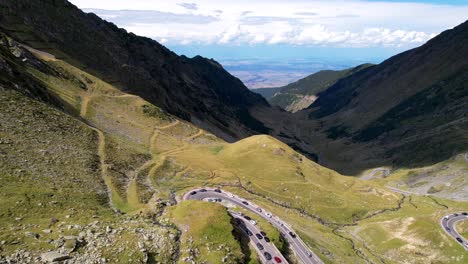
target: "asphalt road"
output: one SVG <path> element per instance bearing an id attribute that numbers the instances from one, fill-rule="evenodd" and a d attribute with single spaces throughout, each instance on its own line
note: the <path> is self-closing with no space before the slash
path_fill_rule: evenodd
<path id="1" fill-rule="evenodd" d="M 463 246 L 465 250 L 468 250 L 468 240 L 461 236 L 455 229 L 455 224 L 460 221 L 468 221 L 468 215 L 464 215 L 463 213 L 455 213 L 443 217 L 440 222 L 440 223 L 444 230 L 462 246 Z M 458 238 L 459 240 L 456 239 Z"/>
<path id="2" fill-rule="evenodd" d="M 239 219 L 238 225 L 244 232 L 249 238 L 252 245 L 256 250 L 262 262 L 268 264 L 277 262 L 272 258 L 276 257 L 280 258 L 281 262 L 279 263 L 288 263 L 285 259 L 280 252 L 272 242 L 266 242 L 263 238 L 259 239 L 255 234 L 260 234 L 261 230 L 255 225 L 254 225 L 240 215 L 230 211 L 231 215 L 236 219 Z M 268 252 L 271 256 L 270 260 L 267 259 L 263 253 Z M 262 250 L 256 245 L 261 244 L 263 248 Z M 246 230 L 247 228 L 251 233 L 250 237 Z"/>
<path id="3" fill-rule="evenodd" d="M 295 233 L 293 229 L 278 217 L 270 214 L 262 208 L 246 200 L 225 191 L 221 189 L 221 193 L 215 192 L 214 189 L 204 188 L 207 192 L 201 192 L 202 187 L 186 193 L 183 197 L 184 200 L 201 200 L 209 198 L 219 198 L 234 204 L 256 214 L 271 223 L 275 228 L 279 230 L 282 235 L 288 242 L 292 250 L 300 263 L 309 264 L 321 264 L 323 263 L 317 255 L 313 253 Z M 243 202 L 247 202 L 249 204 L 244 204 Z M 195 191 L 195 194 L 190 194 Z M 293 233 L 294 237 L 289 232 Z"/>

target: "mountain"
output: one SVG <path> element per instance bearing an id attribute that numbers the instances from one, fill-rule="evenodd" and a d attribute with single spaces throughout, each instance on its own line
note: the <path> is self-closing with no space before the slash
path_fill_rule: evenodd
<path id="1" fill-rule="evenodd" d="M 178 56 L 155 41 L 126 32 L 92 14 L 86 14 L 65 0 L 49 1 L 32 1 L 21 0 L 0 2 L 0 27 L 23 44 L 49 53 L 112 84 L 121 91 L 139 96 L 167 112 L 192 123 L 230 142 L 256 134 L 269 134 L 324 165 L 349 175 L 356 175 L 369 168 L 388 165 L 393 167 L 429 165 L 445 160 L 462 151 L 466 142 L 463 133 L 466 122 L 460 118 L 465 112 L 463 105 L 465 93 L 464 87 L 453 89 L 448 85 L 463 86 L 466 69 L 466 23 L 437 37 L 421 47 L 398 55 L 378 65 L 362 69 L 340 80 L 320 94 L 318 100 L 307 109 L 292 114 L 273 107 L 261 96 L 248 90 L 239 80 L 228 73 L 215 61 L 198 56 L 193 58 Z M 425 109 L 436 103 L 420 99 L 429 97 L 433 99 L 446 98 L 438 103 L 438 110 Z M 420 144 L 418 140 L 433 140 L 432 144 Z M 436 118 L 437 131 L 432 128 L 432 119 Z M 406 111 L 404 119 L 399 118 L 402 112 Z M 412 152 L 418 149 L 417 156 Z"/>
<path id="2" fill-rule="evenodd" d="M 101 19 L 94 14 L 86 14 L 65 0 L 53 1 L 35 1 L 19 0 L 19 1 L 1 1 L 0 27 L 26 45 L 46 51 L 79 67 L 94 73 L 123 91 L 138 95 L 159 106 L 168 112 L 209 130 L 227 140 L 232 141 L 255 133 L 268 133 L 268 129 L 259 121 L 253 118 L 249 112 L 250 107 L 268 107 L 268 103 L 260 96 L 249 91 L 240 80 L 227 73 L 220 64 L 213 60 L 200 57 L 189 58 L 177 55 L 155 41 L 147 38 L 137 36 Z"/>
<path id="3" fill-rule="evenodd" d="M 278 92 L 280 91 L 281 87 L 274 87 L 270 88 L 260 88 L 252 89 L 250 90 L 261 95 L 266 99 L 268 100 L 272 97 Z"/>
<path id="4" fill-rule="evenodd" d="M 371 64 L 364 64 L 352 68 L 339 71 L 329 70 L 324 70 L 310 75 L 297 81 L 282 87 L 276 88 L 272 90 L 262 89 L 260 92 L 260 88 L 252 91 L 257 92 L 263 95 L 267 92 L 274 94 L 266 97 L 270 104 L 279 106 L 288 111 L 293 113 L 299 111 L 308 107 L 316 100 L 318 95 L 334 84 L 340 79 L 348 76 L 360 71 L 361 70 L 371 66 Z"/>
<path id="5" fill-rule="evenodd" d="M 292 225 L 322 259 L 329 262 L 350 263 L 366 263 L 377 259 L 374 255 L 389 254 L 384 259 L 393 260 L 391 247 L 373 248 L 365 252 L 354 248 L 345 234 L 354 234 L 357 243 L 365 238 L 367 243 L 380 244 L 358 231 L 386 230 L 385 226 L 408 213 L 432 229 L 437 229 L 438 222 L 426 224 L 435 205 L 429 203 L 429 198 L 413 201 L 425 212 L 398 211 L 403 199 L 374 183 L 340 175 L 309 160 L 283 143 L 267 135 L 252 136 L 234 143 L 228 143 L 208 132 L 172 115 L 138 96 L 126 93 L 92 74 L 48 53 L 29 48 L 0 32 L 0 201 L 0 241 L 0 263 L 34 263 L 51 262 L 55 259 L 66 259 L 70 263 L 123 263 L 147 262 L 151 263 L 184 262 L 188 259 L 198 263 L 251 263 L 261 258 L 249 248 L 226 208 L 219 204 L 196 201 L 181 201 L 184 193 L 201 186 L 219 187 L 268 207 L 272 212 Z M 258 224 L 288 259 L 295 259 L 280 233 L 265 221 L 258 220 Z M 423 260 L 419 253 L 429 247 L 409 241 L 399 242 L 410 250 L 402 250 L 405 260 Z M 449 251 L 435 246 L 429 246 L 438 261 L 458 255 L 462 248 Z M 419 232 L 420 224 L 408 227 L 415 240 L 423 239 L 425 233 Z M 432 241 L 438 246 L 443 238 L 438 231 Z M 383 233 L 388 237 L 402 236 L 391 231 Z M 454 204 L 450 209 L 462 210 L 463 205 Z M 346 231 L 358 224 L 360 229 Z M 388 210 L 395 210 L 392 214 L 382 214 Z"/>
<path id="6" fill-rule="evenodd" d="M 338 100 L 356 82 L 365 85 L 369 72 L 380 67 L 388 70 L 372 72 L 382 78 L 391 73 L 387 66 L 377 65 L 344 78 L 325 91 L 311 107 L 293 114 L 270 107 L 266 101 L 242 88 L 216 62 L 199 57 L 191 59 L 176 56 L 155 42 L 130 35 L 95 17 L 80 12 L 69 3 L 58 0 L 0 2 L 1 21 L 0 44 L 0 263 L 41 263 L 67 259 L 67 263 L 261 263 L 261 252 L 248 244 L 248 239 L 223 203 L 183 200 L 184 195 L 199 187 L 219 188 L 260 206 L 283 220 L 324 263 L 465 263 L 467 251 L 441 229 L 440 220 L 444 215 L 468 210 L 466 202 L 425 195 L 402 195 L 398 189 L 389 189 L 385 185 L 407 184 L 416 189 L 432 181 L 431 194 L 450 192 L 465 195 L 467 163 L 465 156 L 420 168 L 409 166 L 389 173 L 382 172 L 382 179 L 374 168 L 368 180 L 346 177 L 307 158 L 294 149 L 315 151 L 319 161 L 341 168 L 370 168 L 394 160 L 382 154 L 395 146 L 383 139 L 390 131 L 373 138 L 360 138 L 360 123 L 356 131 L 334 128 L 330 118 L 345 112 L 351 106 Z M 454 79 L 446 78 L 435 87 L 421 88 L 444 98 L 439 106 L 426 92 L 403 106 L 413 106 L 403 121 L 425 126 L 426 113 L 438 122 L 439 114 L 446 114 L 445 125 L 438 130 L 418 133 L 426 142 L 413 150 L 440 148 L 458 150 L 452 145 L 432 145 L 430 140 L 438 139 L 466 146 L 464 121 L 452 122 L 464 110 L 459 108 L 466 100 L 464 74 L 455 74 L 465 68 L 463 63 L 450 56 L 453 44 L 463 56 L 466 27 L 442 34 L 425 49 L 436 50 L 439 44 L 445 49 L 413 60 L 454 60 Z M 267 233 L 272 243 L 293 264 L 296 258 L 281 232 L 256 214 L 241 210 L 257 221 L 255 226 Z M 231 128 L 237 135 L 258 131 L 256 120 L 268 128 L 270 133 L 284 142 L 267 135 L 250 136 L 230 144 L 214 134 L 229 135 Z M 230 112 L 200 114 L 191 100 L 197 100 L 211 110 L 222 110 L 221 102 Z M 234 124 L 252 121 L 238 128 L 220 125 L 213 120 L 221 115 Z M 165 80 L 172 85 L 175 77 L 182 77 L 180 86 L 165 87 Z M 110 65 L 121 60 L 121 56 L 129 56 L 127 65 Z M 417 68 L 421 65 L 406 59 L 398 62 Z M 187 121 L 186 119 L 208 126 L 214 133 Z M 173 101 L 153 103 L 157 96 Z M 118 43 L 114 46 L 104 38 L 105 34 Z M 192 96 L 188 87 L 202 89 Z M 425 108 L 427 101 L 439 112 Z M 409 125 L 397 122 L 392 129 Z M 155 77 L 150 69 L 165 75 Z M 397 149 L 397 155 L 412 155 Z M 181 70 L 170 74 L 162 69 Z M 144 93 L 136 95 L 140 84 Z M 248 110 L 235 110 L 249 104 Z M 440 78 L 435 73 L 425 78 Z M 152 64 L 168 63 L 160 68 Z M 150 89 L 154 79 L 157 89 Z M 224 97 L 215 102 L 214 95 Z M 146 93 L 148 89 L 162 94 Z"/>
<path id="7" fill-rule="evenodd" d="M 321 163 L 336 169 L 341 166 L 351 173 L 353 169 L 344 163 L 350 164 L 355 168 L 370 166 L 415 167 L 434 164 L 467 150 L 466 132 L 468 128 L 467 116 L 468 112 L 468 21 L 450 30 L 445 31 L 422 46 L 399 54 L 377 65 L 369 67 L 342 79 L 321 93 L 316 101 L 307 109 L 297 113 L 302 124 L 308 124 L 306 129 L 318 131 L 310 141 L 316 143 L 316 152 L 322 153 Z"/>

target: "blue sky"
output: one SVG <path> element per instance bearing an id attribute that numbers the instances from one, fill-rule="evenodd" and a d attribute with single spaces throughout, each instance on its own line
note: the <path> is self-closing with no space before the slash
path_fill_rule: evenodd
<path id="1" fill-rule="evenodd" d="M 368 0 L 366 1 L 373 2 L 399 2 L 426 3 L 433 4 L 452 5 L 467 5 L 468 3 L 468 1 L 466 0 L 389 0 L 385 1 L 379 0 Z"/>
<path id="2" fill-rule="evenodd" d="M 300 57 L 345 58 L 352 60 L 365 59 L 375 62 L 402 51 L 419 46 L 442 31 L 453 27 L 468 19 L 468 0 L 450 0 L 446 1 L 434 0 L 395 1 L 355 0 L 220 0 L 185 0 L 177 1 L 155 0 L 101 0 L 72 0 L 70 1 L 87 12 L 93 12 L 101 17 L 137 34 L 152 38 L 167 46 L 180 54 L 191 56 L 198 54 L 220 60 L 233 57 L 246 58 L 250 57 L 267 58 L 296 58 Z"/>

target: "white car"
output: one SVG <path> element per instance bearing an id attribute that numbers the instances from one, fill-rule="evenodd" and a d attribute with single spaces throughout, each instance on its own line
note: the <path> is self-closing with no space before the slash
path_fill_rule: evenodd
<path id="1" fill-rule="evenodd" d="M 444 219 L 446 220 L 450 217 L 448 216 L 444 216 L 443 220 Z"/>
<path id="2" fill-rule="evenodd" d="M 229 194 L 230 199 L 231 198 L 235 198 L 236 197 L 232 194 Z"/>
<path id="3" fill-rule="evenodd" d="M 256 221 L 252 220 L 248 221 L 253 225 L 256 225 L 258 223 Z"/>
<path id="4" fill-rule="evenodd" d="M 270 213 L 266 212 L 265 211 L 265 215 L 269 218 L 273 217 L 272 216 Z"/>

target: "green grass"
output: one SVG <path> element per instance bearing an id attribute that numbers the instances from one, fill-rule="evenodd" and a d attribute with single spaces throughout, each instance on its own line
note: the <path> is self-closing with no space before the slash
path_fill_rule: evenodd
<path id="1" fill-rule="evenodd" d="M 401 210 L 385 212 L 366 220 L 361 220 L 379 211 L 396 207 L 401 196 L 381 187 L 393 180 L 409 180 L 408 173 L 402 172 L 384 179 L 364 182 L 354 178 L 346 177 L 312 162 L 277 140 L 263 135 L 250 137 L 230 145 L 205 133 L 195 140 L 186 139 L 201 131 L 190 124 L 170 118 L 139 97 L 126 95 L 104 82 L 61 61 L 54 61 L 49 64 L 75 77 L 67 80 L 30 70 L 63 102 L 67 102 L 71 115 L 81 115 L 82 120 L 102 131 L 105 139 L 105 163 L 109 170 L 104 183 L 101 173 L 97 133 L 76 119 L 44 105 L 15 94 L 6 94 L 1 106 L 2 120 L 0 134 L 0 140 L 16 144 L 0 143 L 0 154 L 8 158 L 1 166 L 0 240 L 14 241 L 15 232 L 9 229 L 14 217 L 22 217 L 25 224 L 36 224 L 43 229 L 53 216 L 62 219 L 71 207 L 80 211 L 76 223 L 92 221 L 91 216 L 97 214 L 105 221 L 120 221 L 121 217 L 112 213 L 106 192 L 110 190 L 114 207 L 132 216 L 142 211 L 151 215 L 176 196 L 198 186 L 220 186 L 256 203 L 291 224 L 304 240 L 326 263 L 363 263 L 367 261 L 378 262 L 381 255 L 388 263 L 398 262 L 402 258 L 419 260 L 423 256 L 437 262 L 466 257 L 438 226 L 438 219 L 448 211 L 466 209 L 467 204 L 440 201 L 449 205 L 448 210 L 428 198 L 414 197 L 412 206 L 407 200 Z M 181 257 L 189 256 L 188 249 L 196 247 L 195 256 L 197 260 L 218 263 L 225 254 L 224 249 L 216 250 L 221 244 L 231 248 L 230 262 L 235 263 L 247 258 L 254 264 L 257 258 L 252 249 L 249 256 L 243 256 L 240 244 L 232 234 L 233 226 L 225 208 L 218 205 L 201 202 L 183 202 L 167 210 L 160 218 L 175 223 L 182 232 Z M 277 231 L 261 219 L 256 219 L 278 247 L 282 247 Z M 30 247 L 48 246 L 24 239 L 24 244 L 7 246 L 3 250 L 9 253 L 26 244 Z M 427 256 L 420 241 L 430 241 L 434 255 Z M 89 78 L 88 90 L 79 89 L 76 79 L 85 82 Z M 347 239 L 352 239 L 362 256 L 358 256 Z M 40 154 L 52 143 L 54 147 L 52 153 Z M 50 205 L 51 196 L 60 201 L 59 205 Z M 128 234 L 122 236 L 123 241 L 138 238 Z M 28 165 L 30 169 L 20 173 L 21 165 Z M 408 228 L 400 235 L 396 232 L 402 227 Z M 35 208 L 38 203 L 45 204 L 45 208 Z M 122 256 L 123 261 L 129 261 L 129 257 Z M 348 228 L 342 224 L 356 224 Z M 239 183 L 250 192 L 238 187 Z"/>
<path id="2" fill-rule="evenodd" d="M 440 202 L 447 205 L 450 209 L 446 209 L 435 203 L 430 198 L 424 197 L 412 196 L 412 203 L 405 202 L 401 210 L 395 212 L 383 214 L 371 219 L 363 221 L 357 226 L 348 228 L 349 232 L 355 235 L 358 240 L 364 241 L 374 254 L 392 263 L 402 262 L 423 263 L 430 261 L 437 262 L 464 263 L 468 255 L 464 249 L 457 244 L 457 242 L 450 238 L 440 226 L 439 221 L 441 217 L 449 212 L 466 209 L 467 205 L 464 203 L 458 203 L 446 200 Z"/>
<path id="3" fill-rule="evenodd" d="M 240 246 L 233 235 L 233 227 L 231 223 L 231 218 L 226 209 L 220 205 L 198 201 L 184 201 L 170 209 L 168 214 L 182 231 L 181 258 L 190 256 L 190 249 L 192 249 L 194 261 L 198 263 L 220 263 L 225 256 L 229 256 L 224 263 L 241 263 L 243 258 Z"/>
<path id="4" fill-rule="evenodd" d="M 466 239 L 468 239 L 468 220 L 463 221 L 459 222 L 458 222 L 455 228 L 460 234 L 461 235 Z"/>
<path id="5" fill-rule="evenodd" d="M 0 142 L 0 153 L 1 157 L 0 168 L 0 241 L 6 241 L 1 247 L 0 255 L 8 255 L 20 249 L 27 250 L 34 254 L 56 248 L 51 244 L 47 243 L 47 239 L 57 239 L 59 235 L 77 235 L 77 231 L 62 228 L 57 224 L 51 224 L 52 217 L 65 225 L 86 225 L 98 218 L 102 225 L 110 225 L 117 228 L 121 225 L 122 217 L 114 214 L 108 202 L 105 185 L 99 171 L 99 160 L 97 156 L 97 138 L 95 132 L 69 116 L 44 104 L 25 97 L 13 91 L 0 90 Z M 138 236 L 131 232 L 123 235 L 118 242 L 108 249 L 130 246 L 127 251 L 120 254 L 102 251 L 102 256 L 111 259 L 120 260 L 123 264 L 128 257 L 124 254 L 137 251 L 135 247 L 131 246 Z M 39 239 L 28 238 L 23 234 L 27 231 L 39 234 Z M 162 243 L 159 252 L 164 259 L 167 255 L 162 252 L 168 246 Z M 50 228 L 54 231 L 50 234 L 44 234 L 41 230 Z M 140 253 L 136 252 L 133 260 L 143 259 Z M 142 223 L 149 230 L 156 228 Z"/>

